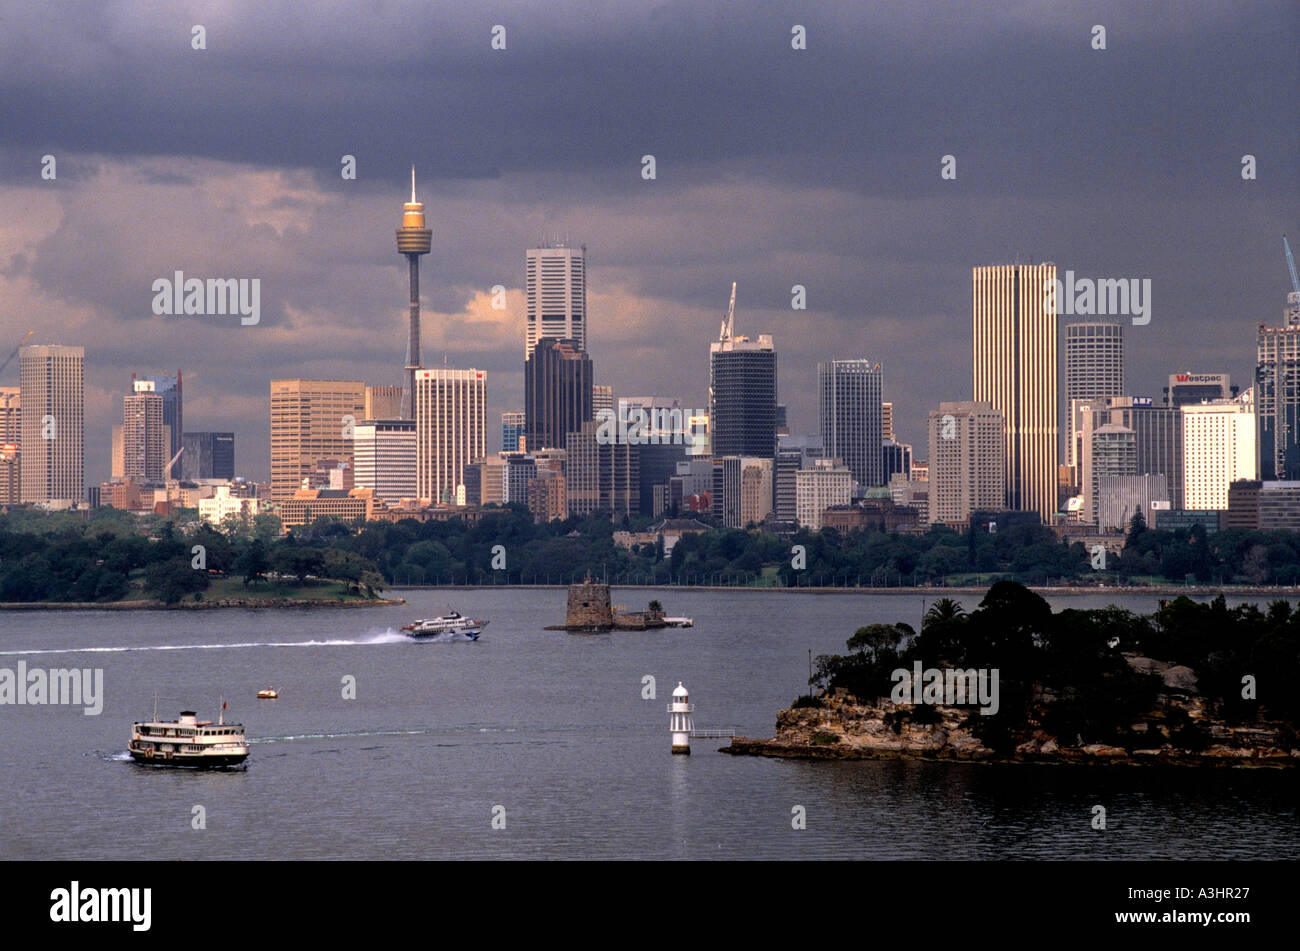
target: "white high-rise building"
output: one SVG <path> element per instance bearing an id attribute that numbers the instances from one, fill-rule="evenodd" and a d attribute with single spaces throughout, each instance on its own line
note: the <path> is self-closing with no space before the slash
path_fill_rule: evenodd
<path id="1" fill-rule="evenodd" d="M 1125 393 L 1123 325 L 1117 322 L 1089 321 L 1066 324 L 1065 329 L 1064 404 L 1067 411 L 1065 463 L 1072 466 L 1079 466 L 1082 448 L 1078 440 L 1079 425 L 1077 401 L 1091 400 L 1108 396 L 1119 396 Z"/>
<path id="2" fill-rule="evenodd" d="M 124 477 L 140 481 L 161 481 L 164 477 L 163 469 L 170 456 L 165 455 L 170 447 L 170 433 L 163 424 L 164 398 L 155 391 L 155 383 L 151 380 L 136 379 L 133 383 L 133 393 L 125 397 L 123 402 L 122 453 Z"/>
<path id="3" fill-rule="evenodd" d="M 354 487 L 374 489 L 376 497 L 390 502 L 417 497 L 417 438 L 415 421 L 399 419 L 364 420 L 355 426 L 353 435 Z"/>
<path id="4" fill-rule="evenodd" d="M 559 244 L 528 249 L 526 253 L 526 336 L 525 361 L 531 356 L 538 340 L 545 336 L 576 341 L 578 350 L 586 350 L 587 336 L 587 295 L 585 275 L 585 247 L 573 248 Z"/>
<path id="5" fill-rule="evenodd" d="M 851 504 L 853 478 L 850 470 L 837 457 L 814 459 L 811 468 L 800 469 L 796 474 L 795 484 L 796 504 L 796 516 L 801 526 L 812 531 L 820 530 L 822 523 L 822 514 L 829 507 Z"/>
<path id="6" fill-rule="evenodd" d="M 1252 387 L 1237 399 L 1182 405 L 1184 478 L 1184 508 L 1191 510 L 1228 509 L 1228 486 L 1235 480 L 1254 480 L 1257 476 L 1255 418 Z"/>
<path id="7" fill-rule="evenodd" d="M 929 521 L 953 524 L 968 522 L 975 511 L 1002 509 L 1005 503 L 1005 448 L 1003 415 L 986 402 L 956 401 L 941 403 L 938 409 L 929 413 L 929 468 L 928 513 Z"/>
<path id="8" fill-rule="evenodd" d="M 416 370 L 417 470 L 416 495 L 436 503 L 455 504 L 464 496 L 465 466 L 485 457 L 486 409 L 486 389 L 485 372 L 480 370 L 436 368 Z"/>
<path id="9" fill-rule="evenodd" d="M 24 502 L 78 504 L 84 497 L 84 347 L 57 345 L 32 345 L 20 350 L 21 446 L 21 497 Z"/>

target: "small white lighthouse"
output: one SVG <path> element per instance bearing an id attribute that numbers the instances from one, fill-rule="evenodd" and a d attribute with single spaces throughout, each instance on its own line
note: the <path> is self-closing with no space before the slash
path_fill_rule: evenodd
<path id="1" fill-rule="evenodd" d="M 670 715 L 670 730 L 672 734 L 671 753 L 690 755 L 690 736 L 693 729 L 692 714 L 694 705 L 689 702 L 689 692 L 679 681 L 672 695 L 672 701 L 667 708 Z"/>

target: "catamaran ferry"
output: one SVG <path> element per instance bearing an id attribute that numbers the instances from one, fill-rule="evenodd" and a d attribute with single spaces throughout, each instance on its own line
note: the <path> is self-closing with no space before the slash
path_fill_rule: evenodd
<path id="1" fill-rule="evenodd" d="M 487 621 L 466 618 L 454 610 L 450 610 L 446 615 L 428 619 L 420 619 L 402 628 L 413 639 L 428 639 L 448 634 L 458 634 L 466 636 L 473 640 L 477 639 Z"/>
<path id="2" fill-rule="evenodd" d="M 250 754 L 243 724 L 224 724 L 224 701 L 221 714 L 216 724 L 209 721 L 197 721 L 195 711 L 182 711 L 177 720 L 158 721 L 156 709 L 153 721 L 134 723 L 128 750 L 133 759 L 138 762 L 172 766 L 208 767 L 232 766 L 243 762 Z"/>

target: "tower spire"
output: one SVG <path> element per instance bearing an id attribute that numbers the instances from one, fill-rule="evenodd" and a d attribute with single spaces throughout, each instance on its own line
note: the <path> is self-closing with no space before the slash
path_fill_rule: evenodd
<path id="1" fill-rule="evenodd" d="M 411 165 L 411 203 L 416 204 L 415 177 L 415 166 Z"/>

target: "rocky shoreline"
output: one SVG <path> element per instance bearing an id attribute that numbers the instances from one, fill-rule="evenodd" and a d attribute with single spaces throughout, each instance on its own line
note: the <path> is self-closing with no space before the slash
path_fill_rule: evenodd
<path id="1" fill-rule="evenodd" d="M 936 705 L 925 712 L 937 722 L 912 722 L 913 706 L 888 702 L 864 703 L 841 691 L 819 698 L 823 706 L 792 708 L 781 711 L 776 722 L 776 736 L 768 739 L 738 737 L 719 751 L 730 754 L 809 759 L 853 760 L 899 758 L 953 762 L 1130 766 L 1153 765 L 1284 768 L 1300 766 L 1300 745 L 1289 725 L 1267 721 L 1249 726 L 1232 726 L 1207 716 L 1204 701 L 1194 696 L 1162 696 L 1168 705 L 1132 725 L 1133 743 L 1125 747 L 1097 744 L 1072 745 L 1040 730 L 1029 731 L 1009 754 L 988 748 L 965 725 L 969 709 Z M 1166 713 L 1181 708 L 1208 739 L 1204 749 L 1182 749 L 1169 740 L 1173 729 Z"/>
<path id="2" fill-rule="evenodd" d="M 102 603 L 92 602 L 16 602 L 0 603 L 0 610 L 200 610 L 226 608 L 352 608 L 394 606 L 406 604 L 406 599 L 323 599 L 289 598 L 229 599 L 188 601 L 169 604 L 156 600 L 123 601 Z"/>

